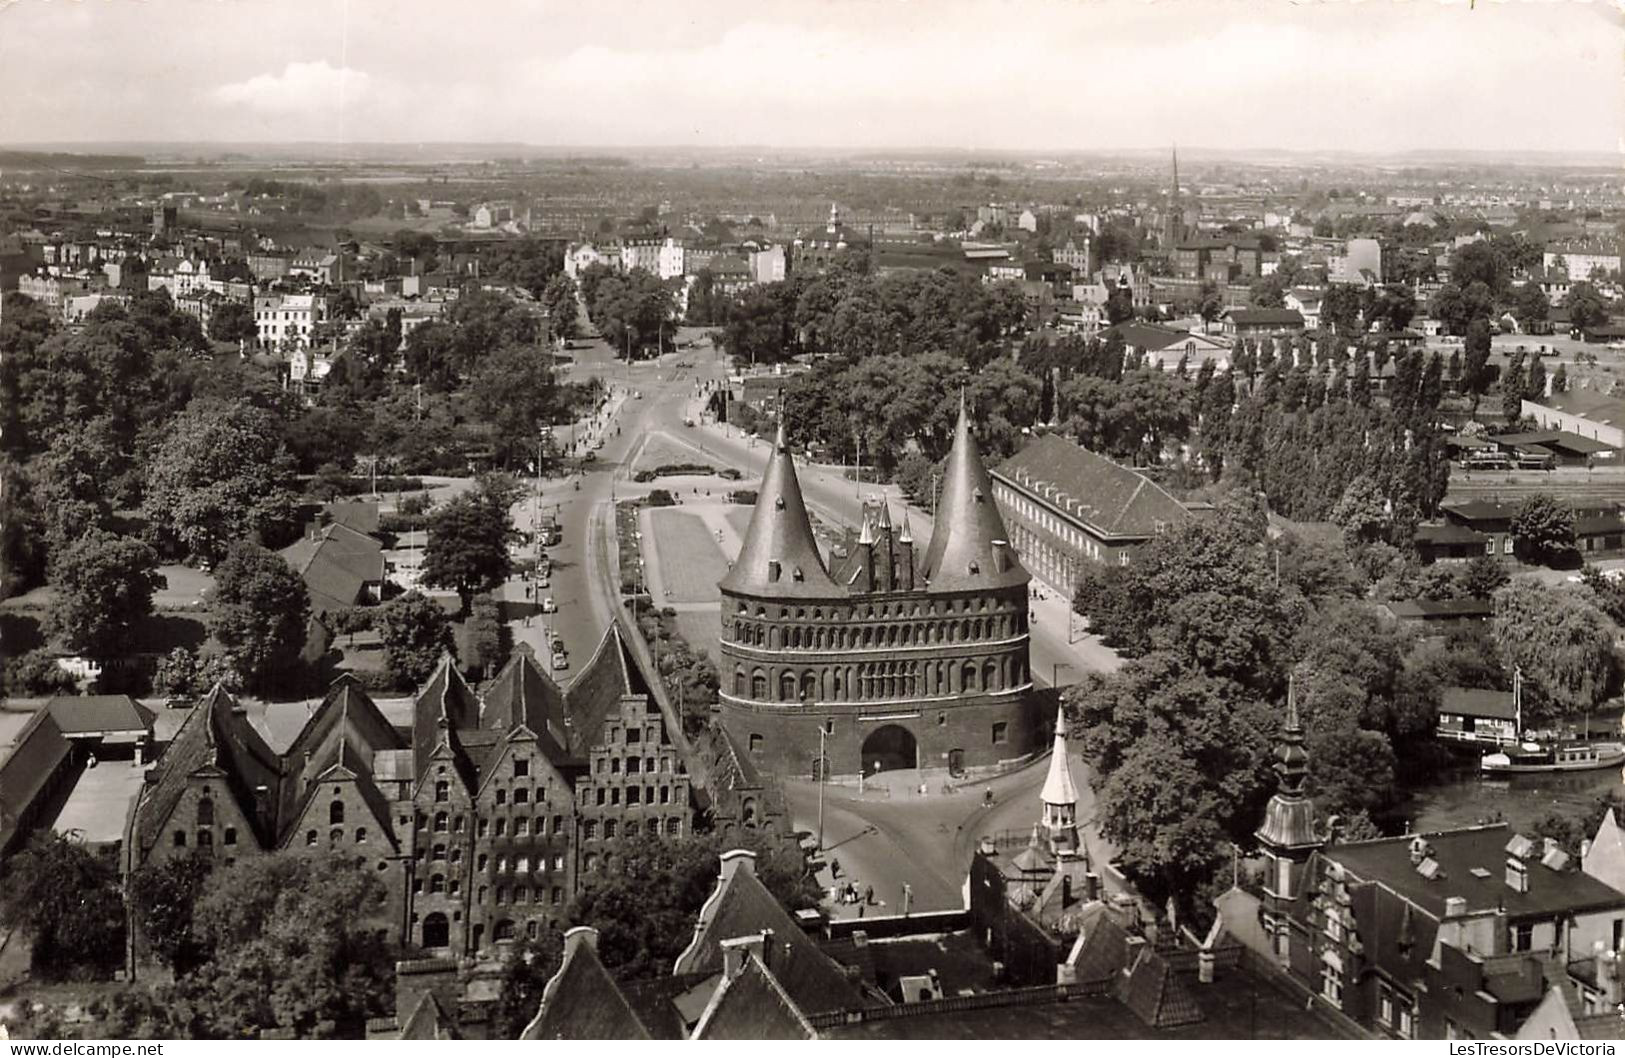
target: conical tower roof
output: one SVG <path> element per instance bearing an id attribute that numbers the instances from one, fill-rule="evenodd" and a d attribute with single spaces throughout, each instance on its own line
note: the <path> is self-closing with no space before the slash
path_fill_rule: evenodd
<path id="1" fill-rule="evenodd" d="M 1047 777 L 1041 793 L 1041 800 L 1048 805 L 1076 805 L 1078 798 L 1070 771 L 1066 738 L 1065 713 L 1063 705 L 1058 712 L 1052 756 Z"/>
<path id="2" fill-rule="evenodd" d="M 781 421 L 758 494 L 758 499 L 738 558 L 719 584 L 722 591 L 754 595 L 802 597 L 833 597 L 845 594 L 828 575 L 816 545 Z"/>
<path id="3" fill-rule="evenodd" d="M 930 541 L 921 569 L 932 591 L 970 590 L 1023 585 L 1031 579 L 1008 544 L 1009 536 L 995 503 L 991 481 L 971 430 L 964 397 L 961 392 L 958 420 Z"/>

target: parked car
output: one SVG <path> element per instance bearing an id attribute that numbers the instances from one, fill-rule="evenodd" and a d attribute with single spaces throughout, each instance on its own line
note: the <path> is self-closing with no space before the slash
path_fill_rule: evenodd
<path id="1" fill-rule="evenodd" d="M 551 663 L 552 670 L 557 671 L 569 670 L 569 661 L 567 655 L 561 653 L 557 653 L 552 656 Z"/>
<path id="2" fill-rule="evenodd" d="M 558 610 L 555 600 L 550 596 L 544 598 L 541 604 L 541 612 L 546 613 L 554 613 Z"/>

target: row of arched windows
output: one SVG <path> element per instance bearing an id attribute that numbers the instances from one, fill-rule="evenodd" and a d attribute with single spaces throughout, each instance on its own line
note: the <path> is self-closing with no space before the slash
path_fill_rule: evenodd
<path id="1" fill-rule="evenodd" d="M 733 639 L 743 644 L 772 650 L 783 649 L 839 650 L 917 646 L 1011 638 L 1026 631 L 1026 614 L 1017 612 L 945 622 L 924 622 L 896 625 L 824 626 L 806 627 L 795 625 L 781 628 L 777 625 L 738 621 L 733 624 Z"/>
<path id="2" fill-rule="evenodd" d="M 998 658 L 930 661 L 905 660 L 873 662 L 800 670 L 786 668 L 775 671 L 736 666 L 733 679 L 733 695 L 756 701 L 800 702 L 886 699 L 949 694 L 999 692 L 1022 686 L 1027 682 L 1026 661 L 1019 656 L 1006 655 Z"/>
<path id="3" fill-rule="evenodd" d="M 907 602 L 871 604 L 861 608 L 847 609 L 832 609 L 826 614 L 822 607 L 813 608 L 777 606 L 771 614 L 766 606 L 757 605 L 753 615 L 760 619 L 803 619 L 822 620 L 827 616 L 830 620 L 841 623 L 859 620 L 916 617 L 934 617 L 938 615 L 938 603 L 942 604 L 942 613 L 950 616 L 956 612 L 968 613 L 973 610 L 986 611 L 999 602 L 986 594 L 974 596 L 934 598 L 923 604 L 917 599 Z M 745 601 L 736 603 L 736 613 L 741 616 L 751 616 L 751 608 Z"/>

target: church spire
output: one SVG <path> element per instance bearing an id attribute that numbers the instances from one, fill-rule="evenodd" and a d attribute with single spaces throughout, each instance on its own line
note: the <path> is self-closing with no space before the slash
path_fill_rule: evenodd
<path id="1" fill-rule="evenodd" d="M 758 499 L 738 557 L 718 586 L 724 591 L 748 594 L 777 595 L 837 596 L 843 593 L 827 573 L 818 551 L 781 420 L 758 493 Z"/>
<path id="2" fill-rule="evenodd" d="M 962 389 L 954 438 L 947 462 L 931 538 L 920 569 L 932 590 L 967 590 L 1024 585 L 1030 580 L 1027 571 L 1020 565 L 1008 543 L 1008 533 L 996 506 L 991 481 L 970 428 L 970 419 Z"/>
<path id="3" fill-rule="evenodd" d="M 1315 833 L 1313 804 L 1306 791 L 1310 760 L 1296 702 L 1295 677 L 1289 674 L 1286 716 L 1275 748 L 1277 791 L 1267 805 L 1265 820 L 1255 835 L 1265 846 L 1283 850 L 1312 847 L 1320 843 Z"/>
<path id="4" fill-rule="evenodd" d="M 1076 852 L 1079 847 L 1076 820 L 1077 793 L 1070 771 L 1066 734 L 1066 718 L 1064 702 L 1058 709 L 1053 750 L 1048 772 L 1041 794 L 1043 805 L 1043 826 L 1048 835 L 1051 850 L 1057 853 Z"/>

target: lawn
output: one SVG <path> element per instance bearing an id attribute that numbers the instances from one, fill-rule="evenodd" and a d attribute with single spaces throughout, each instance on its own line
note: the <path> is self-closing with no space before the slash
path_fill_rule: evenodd
<path id="1" fill-rule="evenodd" d="M 721 663 L 718 646 L 719 634 L 719 613 L 713 609 L 679 611 L 675 619 L 677 632 L 695 651 L 706 654 L 713 663 Z"/>
<path id="2" fill-rule="evenodd" d="M 672 509 L 657 509 L 650 512 L 650 521 L 655 541 L 654 561 L 658 563 L 659 577 L 670 603 L 716 602 L 721 598 L 716 584 L 728 570 L 728 562 L 712 534 L 698 516 Z"/>
<path id="3" fill-rule="evenodd" d="M 749 523 L 754 511 L 754 506 L 739 506 L 726 511 L 725 517 L 742 541 L 746 535 Z"/>
<path id="4" fill-rule="evenodd" d="M 688 464 L 701 464 L 715 466 L 716 462 L 697 449 L 680 443 L 665 432 L 656 431 L 650 434 L 633 467 L 633 471 L 652 470 L 663 465 Z"/>

